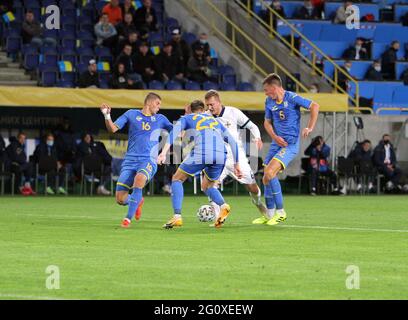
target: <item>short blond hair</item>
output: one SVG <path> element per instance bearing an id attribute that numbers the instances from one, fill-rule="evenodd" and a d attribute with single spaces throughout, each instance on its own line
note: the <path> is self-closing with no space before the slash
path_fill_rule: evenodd
<path id="1" fill-rule="evenodd" d="M 278 74 L 274 73 L 270 73 L 263 81 L 263 85 L 268 84 L 266 85 L 271 85 L 276 84 L 274 85 L 282 86 L 282 82 L 281 78 Z"/>
<path id="2" fill-rule="evenodd" d="M 205 100 L 209 100 L 210 98 L 215 97 L 219 100 L 220 100 L 220 96 L 218 92 L 219 91 L 213 90 L 209 90 L 205 95 Z"/>

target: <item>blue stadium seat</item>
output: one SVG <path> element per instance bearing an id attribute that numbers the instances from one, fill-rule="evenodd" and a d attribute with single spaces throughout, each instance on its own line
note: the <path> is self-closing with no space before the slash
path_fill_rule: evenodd
<path id="1" fill-rule="evenodd" d="M 90 60 L 95 58 L 93 49 L 91 48 L 86 48 L 80 47 L 76 49 L 76 50 L 78 58 L 78 62 L 88 64 Z"/>
<path id="2" fill-rule="evenodd" d="M 284 9 L 286 17 L 291 18 L 293 18 L 298 9 L 302 7 L 304 3 L 301 1 L 282 1 L 281 4 Z"/>
<path id="3" fill-rule="evenodd" d="M 237 89 L 235 85 L 230 83 L 221 83 L 220 88 L 221 91 L 236 91 Z"/>
<path id="4" fill-rule="evenodd" d="M 184 32 L 182 36 L 183 39 L 190 45 L 197 40 L 197 36 L 193 33 L 188 32 Z"/>
<path id="5" fill-rule="evenodd" d="M 57 87 L 64 88 L 74 88 L 75 86 L 73 81 L 65 80 L 59 80 L 56 85 Z"/>
<path id="6" fill-rule="evenodd" d="M 396 79 L 399 80 L 400 80 L 400 78 L 403 72 L 408 69 L 408 63 L 406 62 L 397 62 L 396 65 Z"/>
<path id="7" fill-rule="evenodd" d="M 57 73 L 58 72 L 49 70 L 51 71 L 46 70 L 48 71 L 43 71 L 41 74 L 41 82 L 43 86 L 47 87 L 51 87 L 55 86 L 57 79 Z"/>
<path id="8" fill-rule="evenodd" d="M 361 23 L 360 25 L 360 29 L 357 30 L 357 35 L 355 36 L 368 39 L 373 39 L 374 37 L 375 31 L 378 24 L 374 23 Z"/>
<path id="9" fill-rule="evenodd" d="M 360 96 L 365 98 L 372 99 L 374 96 L 375 82 L 367 81 L 360 81 L 358 82 L 359 88 L 359 94 Z M 349 91 L 350 95 L 355 96 L 355 93 L 356 91 L 354 82 L 350 82 L 350 87 Z"/>
<path id="10" fill-rule="evenodd" d="M 20 36 L 16 36 L 12 35 L 6 38 L 6 49 L 7 53 L 14 53 L 12 54 L 19 52 L 21 47 L 21 41 L 22 41 Z"/>
<path id="11" fill-rule="evenodd" d="M 207 91 L 210 90 L 219 90 L 219 85 L 216 83 L 209 81 L 207 81 L 203 83 L 203 90 Z"/>
<path id="12" fill-rule="evenodd" d="M 183 88 L 182 84 L 178 81 L 176 81 L 172 80 L 168 82 L 166 86 L 167 90 L 183 90 Z"/>
<path id="13" fill-rule="evenodd" d="M 180 26 L 178 20 L 174 18 L 170 17 L 169 17 L 165 19 L 164 24 L 166 27 L 167 25 L 167 30 L 170 31 L 175 29 L 180 28 Z"/>
<path id="14" fill-rule="evenodd" d="M 39 62 L 39 54 L 37 53 L 26 53 L 24 57 L 24 68 L 27 70 L 34 70 L 38 68 Z"/>
<path id="15" fill-rule="evenodd" d="M 87 71 L 88 67 L 88 62 L 86 63 L 79 63 L 77 66 L 77 72 L 79 75 L 86 71 Z"/>
<path id="16" fill-rule="evenodd" d="M 160 81 L 154 80 L 149 83 L 149 89 L 154 90 L 164 90 L 165 88 L 164 84 Z"/>
<path id="17" fill-rule="evenodd" d="M 394 89 L 392 101 L 396 104 L 407 104 L 408 102 L 408 86 L 402 86 L 404 87 L 394 88 Z"/>
<path id="18" fill-rule="evenodd" d="M 239 84 L 237 88 L 238 91 L 250 92 L 255 91 L 255 90 L 252 84 L 247 82 L 243 82 L 239 83 Z"/>
<path id="19" fill-rule="evenodd" d="M 323 28 L 323 24 L 305 24 L 301 30 L 300 31 L 310 40 L 318 40 L 320 39 L 320 35 Z"/>
<path id="20" fill-rule="evenodd" d="M 341 38 L 342 30 L 345 29 L 347 30 L 345 26 L 345 25 L 332 24 L 332 25 L 325 26 L 321 31 L 320 38 L 319 36 L 319 41 L 331 41 L 331 42 L 335 41 L 339 41 L 343 40 Z"/>
<path id="21" fill-rule="evenodd" d="M 400 22 L 402 17 L 408 12 L 408 5 L 395 5 L 394 8 L 394 21 L 399 22 Z"/>
<path id="22" fill-rule="evenodd" d="M 188 81 L 185 85 L 185 89 L 188 90 L 193 91 L 197 91 L 201 90 L 201 88 L 200 84 L 194 81 Z"/>
<path id="23" fill-rule="evenodd" d="M 345 42 L 337 41 L 315 41 L 314 44 L 318 47 L 326 54 L 330 57 L 334 59 L 338 59 L 341 58 L 345 50 L 349 47 L 349 43 Z M 322 57 L 318 54 L 317 53 L 318 59 Z"/>
<path id="24" fill-rule="evenodd" d="M 97 60 L 104 61 L 106 61 L 112 63 L 113 58 L 111 52 L 109 48 L 101 46 L 96 46 L 95 49 L 95 55 L 97 58 Z"/>
<path id="25" fill-rule="evenodd" d="M 374 60 L 382 58 L 381 57 L 381 56 L 385 50 L 389 47 L 389 43 L 382 43 L 374 42 L 372 48 L 372 57 Z M 397 56 L 399 60 L 403 58 L 404 57 L 403 46 L 400 46 L 400 50 L 397 52 Z"/>

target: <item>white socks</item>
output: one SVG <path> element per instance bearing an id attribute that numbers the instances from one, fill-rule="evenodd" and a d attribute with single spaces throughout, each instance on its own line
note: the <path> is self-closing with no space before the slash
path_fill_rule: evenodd
<path id="1" fill-rule="evenodd" d="M 266 214 L 269 220 L 270 219 L 275 215 L 276 210 L 274 209 L 268 209 L 266 210 Z"/>
<path id="2" fill-rule="evenodd" d="M 251 197 L 254 204 L 258 206 L 262 204 L 261 192 L 262 191 L 258 190 L 258 194 L 256 195 L 252 194 L 254 193 L 249 192 L 250 197 Z"/>

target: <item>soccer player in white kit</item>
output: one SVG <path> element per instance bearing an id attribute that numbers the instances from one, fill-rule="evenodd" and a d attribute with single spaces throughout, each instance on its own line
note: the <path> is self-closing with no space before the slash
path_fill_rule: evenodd
<path id="1" fill-rule="evenodd" d="M 242 175 L 240 179 L 235 176 L 234 171 L 234 161 L 232 153 L 229 146 L 226 146 L 228 152 L 225 167 L 220 177 L 219 182 L 221 183 L 228 175 L 245 186 L 251 197 L 253 203 L 264 216 L 266 212 L 266 208 L 262 201 L 261 194 L 261 190 L 256 182 L 254 174 L 249 164 L 241 137 L 238 129 L 248 129 L 251 133 L 253 137 L 253 141 L 259 150 L 261 150 L 263 145 L 259 128 L 240 110 L 237 108 L 229 106 L 223 106 L 218 92 L 214 90 L 209 90 L 205 96 L 205 103 L 210 113 L 219 121 L 223 124 L 238 143 L 240 164 Z M 212 201 L 211 204 L 215 211 L 216 217 L 217 217 L 220 211 L 220 207 Z"/>

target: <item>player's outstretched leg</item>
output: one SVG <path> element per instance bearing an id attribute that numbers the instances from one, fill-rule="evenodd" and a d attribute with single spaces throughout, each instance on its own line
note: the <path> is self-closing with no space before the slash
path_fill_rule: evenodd
<path id="1" fill-rule="evenodd" d="M 223 225 L 231 210 L 230 206 L 226 203 L 221 193 L 217 187 L 217 181 L 211 181 L 204 175 L 202 182 L 202 186 L 201 186 L 203 191 L 220 209 L 219 215 L 216 218 L 214 225 L 214 227 L 219 228 Z"/>
<path id="2" fill-rule="evenodd" d="M 173 176 L 171 190 L 172 188 L 172 203 L 174 215 L 167 223 L 163 225 L 163 228 L 168 229 L 175 227 L 180 227 L 183 225 L 182 216 L 181 217 L 183 199 L 184 195 L 183 182 L 188 178 L 188 174 L 184 172 L 179 168 Z"/>
<path id="3" fill-rule="evenodd" d="M 134 217 L 142 201 L 142 192 L 143 188 L 148 180 L 148 179 L 144 174 L 140 173 L 138 173 L 135 178 L 134 181 L 133 190 L 131 194 L 128 198 L 127 200 L 128 204 L 128 211 L 127 215 L 123 220 L 121 225 L 123 228 L 127 228 L 130 226 L 132 218 Z"/>

